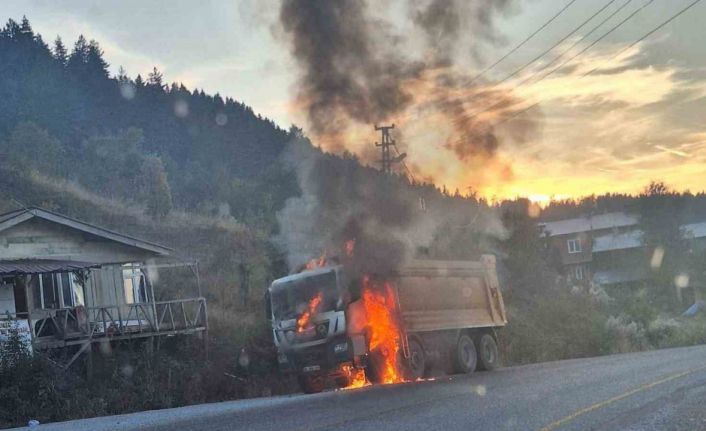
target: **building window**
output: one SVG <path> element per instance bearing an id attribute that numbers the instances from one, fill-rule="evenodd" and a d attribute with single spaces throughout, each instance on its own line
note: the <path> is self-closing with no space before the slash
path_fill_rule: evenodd
<path id="1" fill-rule="evenodd" d="M 84 304 L 84 297 L 83 288 L 73 273 L 64 272 L 62 273 L 45 273 L 31 276 L 30 284 L 33 294 L 35 308 L 46 309 L 71 308 Z"/>
<path id="2" fill-rule="evenodd" d="M 147 297 L 145 277 L 139 266 L 128 264 L 123 266 L 123 280 L 125 299 L 126 303 L 129 304 L 147 302 Z"/>
<path id="3" fill-rule="evenodd" d="M 581 247 L 581 243 L 579 239 L 569 239 L 567 242 L 568 248 L 568 252 L 571 253 L 578 253 L 582 251 Z"/>
<path id="4" fill-rule="evenodd" d="M 583 280 L 584 276 L 584 270 L 583 266 L 579 265 L 574 268 L 574 279 L 577 280 Z"/>

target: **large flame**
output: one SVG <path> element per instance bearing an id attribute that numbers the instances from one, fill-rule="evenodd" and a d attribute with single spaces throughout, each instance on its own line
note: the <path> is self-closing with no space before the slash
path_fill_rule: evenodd
<path id="1" fill-rule="evenodd" d="M 363 276 L 362 300 L 365 310 L 369 332 L 368 349 L 375 359 L 380 381 L 385 384 L 397 383 L 405 381 L 402 370 L 400 351 L 401 332 L 397 316 L 396 298 L 392 284 L 388 282 L 380 284 L 373 282 L 369 276 Z"/>
<path id="2" fill-rule="evenodd" d="M 309 323 L 312 315 L 316 313 L 316 310 L 323 299 L 323 295 L 320 291 L 317 295 L 310 299 L 307 305 L 307 309 L 303 312 L 297 320 L 297 332 L 301 332 L 305 330 Z"/>

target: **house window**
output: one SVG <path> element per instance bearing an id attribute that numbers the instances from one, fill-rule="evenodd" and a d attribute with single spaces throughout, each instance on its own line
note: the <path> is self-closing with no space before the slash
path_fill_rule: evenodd
<path id="1" fill-rule="evenodd" d="M 579 265 L 574 268 L 574 279 L 577 280 L 583 280 L 584 276 L 584 270 L 583 266 Z"/>
<path id="2" fill-rule="evenodd" d="M 581 246 L 580 240 L 578 239 L 569 239 L 567 242 L 568 248 L 568 252 L 571 253 L 578 253 L 582 251 Z"/>
<path id="3" fill-rule="evenodd" d="M 129 264 L 123 266 L 123 284 L 126 304 L 132 304 L 136 303 L 147 302 L 146 282 L 144 274 L 138 266 Z"/>
<path id="4" fill-rule="evenodd" d="M 66 272 L 62 273 L 45 273 L 31 276 L 30 284 L 33 294 L 35 308 L 48 309 L 69 308 L 84 305 L 84 297 L 83 288 L 76 278 L 75 274 Z"/>

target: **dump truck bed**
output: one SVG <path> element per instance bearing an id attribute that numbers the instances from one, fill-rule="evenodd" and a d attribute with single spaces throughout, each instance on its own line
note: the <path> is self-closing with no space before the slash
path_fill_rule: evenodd
<path id="1" fill-rule="evenodd" d="M 451 261 L 419 260 L 411 261 L 397 272 L 394 283 L 398 291 L 399 308 L 405 329 L 409 332 L 419 332 L 471 328 L 504 326 L 507 321 L 502 297 L 498 283 L 494 256 L 484 256 L 480 261 Z"/>

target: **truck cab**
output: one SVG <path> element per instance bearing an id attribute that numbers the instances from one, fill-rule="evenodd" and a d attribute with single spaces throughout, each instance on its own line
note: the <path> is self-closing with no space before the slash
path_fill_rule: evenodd
<path id="1" fill-rule="evenodd" d="M 348 282 L 341 266 L 330 266 L 306 271 L 275 280 L 268 290 L 267 299 L 268 308 L 267 313 L 272 323 L 273 339 L 278 351 L 278 360 L 281 371 L 297 373 L 300 384 L 305 392 L 318 392 L 322 390 L 328 378 L 334 378 L 338 386 L 346 386 L 350 383 L 353 367 L 362 365 L 362 358 L 365 354 L 365 343 L 362 337 L 350 336 L 348 329 L 346 312 L 349 304 L 355 299 L 354 293 L 350 291 Z M 316 306 L 312 308 L 312 301 L 316 302 Z"/>

